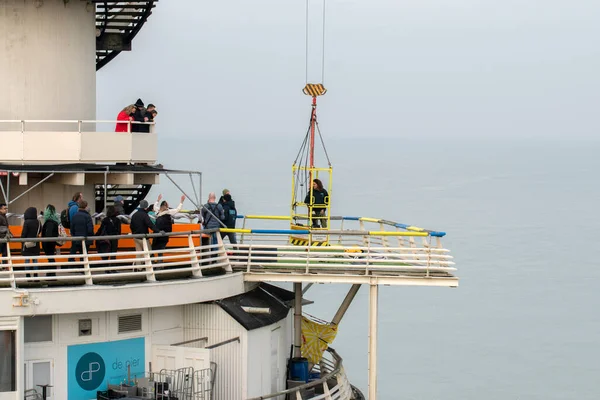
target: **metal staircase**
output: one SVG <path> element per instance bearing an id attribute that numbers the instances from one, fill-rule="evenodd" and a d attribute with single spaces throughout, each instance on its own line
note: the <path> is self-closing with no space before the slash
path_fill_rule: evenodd
<path id="1" fill-rule="evenodd" d="M 122 51 L 130 51 L 132 41 L 139 32 L 151 14 L 158 0 L 118 1 L 89 0 L 96 6 L 96 70 L 100 69 L 113 59 Z"/>
<path id="2" fill-rule="evenodd" d="M 132 212 L 138 207 L 141 200 L 145 199 L 153 185 L 147 184 L 141 184 L 139 185 L 109 185 L 107 191 L 107 204 L 112 205 L 116 196 L 120 195 L 125 199 L 123 200 L 124 206 L 124 210 L 126 214 L 130 214 Z M 96 212 L 101 212 L 104 207 L 104 185 L 95 185 L 95 208 Z"/>

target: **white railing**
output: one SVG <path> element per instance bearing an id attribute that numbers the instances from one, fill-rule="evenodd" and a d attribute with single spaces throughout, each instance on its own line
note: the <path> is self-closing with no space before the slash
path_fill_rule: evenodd
<path id="1" fill-rule="evenodd" d="M 202 277 L 205 269 L 221 268 L 227 272 L 246 272 L 246 280 L 257 280 L 288 281 L 291 273 L 297 275 L 296 280 L 319 280 L 323 276 L 328 276 L 327 281 L 358 283 L 352 277 L 367 279 L 450 278 L 454 280 L 443 285 L 454 286 L 456 279 L 453 274 L 456 269 L 448 250 L 440 247 L 395 247 L 373 244 L 373 238 L 382 239 L 373 233 L 328 231 L 327 235 L 343 243 L 320 247 L 313 246 L 310 237 L 306 245 L 294 245 L 288 244 L 292 237 L 284 231 L 280 233 L 246 233 L 246 242 L 242 244 L 224 244 L 217 229 L 161 234 L 67 238 L 66 240 L 81 244 L 82 254 L 73 255 L 69 254 L 26 256 L 8 247 L 7 257 L 0 257 L 0 287 L 18 287 L 24 284 L 51 283 L 55 285 L 83 284 L 92 285 L 108 281 L 137 282 L 141 280 L 153 282 L 185 276 Z M 120 251 L 113 253 L 97 253 L 94 246 L 88 246 L 95 240 L 126 239 L 141 238 L 143 249 L 139 251 Z M 157 250 L 152 250 L 148 239 L 165 236 L 187 238 L 187 246 Z M 217 244 L 202 244 L 200 237 L 209 235 L 217 231 Z M 54 241 L 57 238 L 37 238 L 37 242 Z M 20 243 L 33 240 L 18 238 L 9 241 Z M 407 284 L 400 282 L 386 281 L 385 284 Z"/>
<path id="2" fill-rule="evenodd" d="M 156 122 L 141 122 L 133 121 L 111 120 L 0 120 L 0 131 L 14 131 L 15 126 L 22 133 L 39 131 L 26 129 L 31 125 L 35 126 L 44 125 L 44 130 L 51 131 L 48 127 L 53 126 L 60 127 L 60 131 L 75 132 L 80 133 L 89 131 L 83 128 L 90 125 L 94 125 L 94 131 L 96 130 L 95 126 L 98 124 L 110 124 L 112 128 L 111 130 L 115 130 L 116 124 L 127 124 L 127 132 L 131 133 L 132 129 L 131 130 L 132 125 L 148 125 L 150 128 L 150 133 L 154 133 Z M 7 126 L 13 128 L 7 130 Z M 64 129 L 65 126 L 69 127 L 68 129 Z"/>
<path id="3" fill-rule="evenodd" d="M 352 399 L 352 388 L 346 375 L 343 365 L 343 360 L 333 348 L 328 348 L 320 363 L 314 366 L 312 372 L 320 372 L 320 378 L 305 384 L 286 390 L 262 396 L 252 398 L 247 400 L 280 399 L 287 398 L 297 400 L 348 400 Z M 329 388 L 329 384 L 333 381 L 333 386 Z"/>
<path id="4" fill-rule="evenodd" d="M 207 245 L 195 244 L 201 234 L 209 234 L 216 230 L 208 230 L 181 233 L 163 234 L 108 236 L 83 238 L 64 238 L 71 242 L 80 243 L 82 247 L 82 254 L 62 254 L 50 256 L 44 255 L 37 256 L 15 255 L 7 245 L 7 257 L 0 257 L 0 287 L 18 287 L 24 284 L 36 284 L 52 282 L 53 285 L 66 285 L 79 284 L 92 285 L 110 281 L 134 282 L 145 281 L 155 282 L 165 279 L 181 278 L 186 276 L 203 277 L 202 271 L 207 269 L 222 268 L 226 272 L 232 272 L 228 257 L 222 244 Z M 113 253 L 98 253 L 92 250 L 96 245 L 89 246 L 94 240 L 127 239 L 138 238 L 142 240 L 143 251 L 120 251 Z M 182 237 L 188 238 L 188 246 L 161 250 L 151 250 L 149 239 L 155 237 Z M 18 239 L 9 240 L 15 242 L 35 241 L 40 242 L 56 241 L 56 238 Z"/>
<path id="5" fill-rule="evenodd" d="M 249 243 L 233 245 L 229 244 L 225 245 L 229 255 L 230 264 L 234 270 L 242 270 L 246 272 L 264 272 L 268 270 L 295 271 L 307 274 L 316 273 L 345 273 L 352 272 L 364 275 L 386 273 L 401 273 L 430 276 L 436 273 L 449 274 L 455 271 L 454 263 L 448 249 L 425 247 L 384 247 L 373 244 L 366 246 L 360 244 L 361 237 L 347 235 L 346 245 L 335 245 L 320 247 L 277 244 L 277 237 L 266 235 L 260 239 L 271 242 L 267 244 Z"/>

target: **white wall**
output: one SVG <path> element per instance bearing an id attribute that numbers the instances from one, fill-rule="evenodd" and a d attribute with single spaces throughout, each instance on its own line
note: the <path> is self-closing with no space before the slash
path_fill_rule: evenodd
<path id="1" fill-rule="evenodd" d="M 31 0 L 1 0 L 0 5 L 0 87 L 3 88 L 0 98 L 0 120 L 28 119 L 95 120 L 96 90 L 95 51 L 95 9 L 93 4 L 81 1 L 46 0 L 35 2 Z M 38 128 L 44 129 L 43 123 Z"/>
<path id="2" fill-rule="evenodd" d="M 33 343 L 27 343 L 24 347 L 24 358 L 21 363 L 36 360 L 54 360 L 54 399 L 67 399 L 67 347 L 76 344 L 93 343 L 143 337 L 145 338 L 145 355 L 146 363 L 145 370 L 149 371 L 148 363 L 152 358 L 152 345 L 168 345 L 183 341 L 183 306 L 173 306 L 160 308 L 73 314 L 53 315 L 53 342 Z M 142 330 L 138 332 L 118 334 L 118 316 L 123 315 L 128 315 L 142 313 Z M 92 320 L 92 336 L 78 337 L 78 320 L 88 318 Z"/>
<path id="3" fill-rule="evenodd" d="M 36 207 L 38 212 L 43 211 L 48 204 L 53 204 L 59 213 L 66 208 L 74 193 L 79 191 L 83 193 L 85 198 L 93 212 L 95 205 L 95 199 L 94 184 L 89 184 L 82 186 L 65 185 L 45 182 L 30 191 L 13 203 L 8 206 L 10 213 L 22 214 L 29 207 Z M 18 177 L 11 177 L 10 184 L 10 198 L 14 199 L 20 194 L 24 192 L 41 179 L 29 177 L 27 185 L 18 185 Z M 11 219 L 10 225 L 21 225 L 23 221 L 22 219 Z M 6 177 L 2 177 L 2 181 L 6 189 Z M 2 198 L 3 203 L 6 199 Z"/>
<path id="4" fill-rule="evenodd" d="M 222 342 L 236 337 L 240 337 L 240 342 L 233 342 L 211 350 L 211 360 L 217 364 L 217 371 L 214 392 L 214 400 L 223 400 L 242 399 L 246 398 L 247 389 L 246 385 L 247 381 L 247 331 L 216 304 L 193 304 L 184 306 L 184 319 L 185 323 L 184 340 L 191 340 L 203 337 L 208 337 L 208 343 L 197 342 L 196 346 L 202 347 Z M 195 344 L 191 343 L 185 345 L 190 347 Z"/>
<path id="5" fill-rule="evenodd" d="M 246 331 L 243 327 L 216 304 L 195 304 L 184 306 L 184 318 L 185 322 L 184 341 L 208 336 L 208 346 L 217 343 L 240 336 L 240 343 L 234 342 L 211 350 L 211 360 L 217 363 L 217 379 L 215 383 L 215 400 L 243 399 L 267 394 L 285 389 L 286 364 L 292 341 L 292 331 L 293 313 L 289 312 L 287 317 L 275 324 L 250 331 Z M 276 364 L 278 365 L 279 379 L 273 385 L 274 373 L 272 366 L 273 359 L 271 355 L 273 330 L 279 338 L 277 347 Z M 197 346 L 205 346 L 200 341 Z"/>
<path id="6" fill-rule="evenodd" d="M 248 382 L 247 397 L 256 397 L 280 391 L 285 389 L 287 360 L 289 356 L 293 333 L 292 328 L 293 318 L 293 314 L 290 310 L 287 317 L 275 324 L 257 329 L 248 332 L 248 356 L 247 360 Z"/>

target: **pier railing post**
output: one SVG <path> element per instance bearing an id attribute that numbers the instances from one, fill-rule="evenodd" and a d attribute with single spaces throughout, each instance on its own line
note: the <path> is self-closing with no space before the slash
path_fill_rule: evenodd
<path id="1" fill-rule="evenodd" d="M 155 282 L 156 278 L 154 273 L 153 266 L 149 252 L 148 240 L 144 236 L 143 241 L 144 262 L 146 269 L 146 278 L 148 281 Z"/>
<path id="2" fill-rule="evenodd" d="M 377 335 L 378 313 L 378 284 L 370 284 L 369 319 L 369 337 L 368 370 L 368 400 L 376 400 L 377 396 Z"/>
<path id="3" fill-rule="evenodd" d="M 87 251 L 87 245 L 85 240 L 82 240 L 82 254 L 84 270 L 85 282 L 86 285 L 92 285 L 93 283 L 92 275 L 91 273 L 89 261 L 89 255 Z M 73 241 L 72 244 L 70 245 L 73 245 Z"/>
<path id="4" fill-rule="evenodd" d="M 294 357 L 301 357 L 301 352 L 302 332 L 301 328 L 302 318 L 302 283 L 295 282 L 294 285 L 295 300 L 294 307 Z"/>
<path id="5" fill-rule="evenodd" d="M 217 236 L 217 240 L 219 253 L 220 253 L 226 257 L 224 269 L 227 273 L 233 273 L 230 261 L 226 251 L 220 230 L 219 232 L 216 232 Z"/>
<path id="6" fill-rule="evenodd" d="M 192 273 L 193 277 L 203 277 L 202 272 L 200 266 L 199 261 L 195 247 L 194 241 L 191 233 L 188 236 L 188 243 L 190 250 L 191 264 L 193 268 Z M 200 236 L 200 243 L 201 241 L 201 234 Z"/>
<path id="7" fill-rule="evenodd" d="M 6 245 L 7 255 L 8 261 L 7 259 L 7 264 L 6 264 L 9 270 L 9 276 L 11 280 L 11 286 L 14 290 L 16 287 L 15 275 L 14 271 L 10 247 L 10 242 L 7 241 Z"/>

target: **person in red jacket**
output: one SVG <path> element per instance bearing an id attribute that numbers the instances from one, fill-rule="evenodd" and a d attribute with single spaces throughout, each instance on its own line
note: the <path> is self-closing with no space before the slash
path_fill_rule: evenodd
<path id="1" fill-rule="evenodd" d="M 119 113 L 117 117 L 117 121 L 124 121 L 128 122 L 134 120 L 132 115 L 136 108 L 134 105 L 128 105 Z M 117 122 L 115 132 L 127 132 L 129 131 L 128 127 L 128 123 Z"/>

